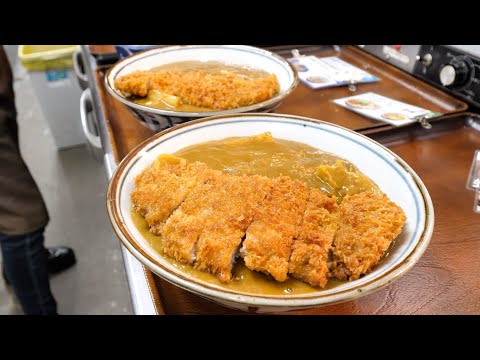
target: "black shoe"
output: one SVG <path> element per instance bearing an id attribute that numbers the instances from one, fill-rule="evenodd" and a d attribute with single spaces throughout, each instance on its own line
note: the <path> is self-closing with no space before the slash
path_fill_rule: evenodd
<path id="1" fill-rule="evenodd" d="M 73 249 L 66 247 L 50 247 L 52 248 L 47 248 L 48 252 L 48 270 L 49 274 L 53 274 L 58 273 L 71 267 L 76 263 L 76 258 Z M 10 282 L 7 277 L 3 268 L 2 270 L 2 274 L 6 285 L 9 286 Z"/>
<path id="2" fill-rule="evenodd" d="M 51 247 L 47 249 L 49 253 L 48 262 L 48 270 L 50 274 L 54 274 L 65 270 L 73 266 L 76 262 L 76 258 L 73 249 L 66 247 Z"/>

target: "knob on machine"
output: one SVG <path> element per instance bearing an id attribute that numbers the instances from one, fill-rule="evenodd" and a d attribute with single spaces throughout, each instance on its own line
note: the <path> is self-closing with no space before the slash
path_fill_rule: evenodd
<path id="1" fill-rule="evenodd" d="M 427 67 L 428 67 L 432 64 L 433 58 L 431 54 L 430 53 L 426 53 L 421 59 L 422 64 Z"/>
<path id="2" fill-rule="evenodd" d="M 457 58 L 459 57 L 453 59 L 447 64 L 442 67 L 439 75 L 442 85 L 453 88 L 460 88 L 465 86 L 471 81 L 472 75 L 472 68 L 468 58 Z"/>

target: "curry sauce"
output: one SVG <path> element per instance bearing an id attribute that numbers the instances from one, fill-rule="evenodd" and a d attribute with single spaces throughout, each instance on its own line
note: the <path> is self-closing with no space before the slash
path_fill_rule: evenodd
<path id="1" fill-rule="evenodd" d="M 218 141 L 210 141 L 185 148 L 174 154 L 191 162 L 198 161 L 206 163 L 211 168 L 235 175 L 252 175 L 256 174 L 273 178 L 284 175 L 305 182 L 308 186 L 318 188 L 330 196 L 336 196 L 341 201 L 346 194 L 352 195 L 369 190 L 379 191 L 378 186 L 370 179 L 362 173 L 350 162 L 335 155 L 302 143 L 280 139 L 273 138 L 269 132 L 254 136 L 239 138 L 231 138 Z"/>

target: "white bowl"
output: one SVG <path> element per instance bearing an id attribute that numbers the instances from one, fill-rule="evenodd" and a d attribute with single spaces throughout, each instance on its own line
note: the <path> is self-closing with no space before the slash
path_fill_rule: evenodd
<path id="1" fill-rule="evenodd" d="M 298 84 L 298 78 L 297 73 L 291 65 L 283 58 L 269 51 L 249 46 L 233 45 L 193 45 L 189 46 L 173 46 L 160 48 L 142 52 L 128 57 L 116 63 L 107 73 L 105 79 L 107 90 L 118 100 L 127 106 L 130 111 L 147 127 L 157 132 L 178 124 L 195 119 L 205 117 L 228 114 L 250 112 L 267 112 L 272 111 L 279 106 L 285 97 L 293 91 Z M 275 74 L 279 82 L 280 88 L 279 93 L 271 99 L 248 106 L 234 109 L 208 112 L 183 112 L 158 109 L 137 104 L 126 97 L 113 85 L 116 78 L 140 70 L 148 70 L 152 68 L 182 61 L 217 61 L 225 64 L 251 68 Z"/>
<path id="2" fill-rule="evenodd" d="M 316 120 L 289 115 L 269 114 L 239 114 L 201 119 L 163 131 L 142 143 L 121 162 L 113 176 L 108 188 L 107 201 L 108 212 L 115 231 L 121 241 L 136 258 L 160 277 L 182 288 L 229 307 L 244 310 L 264 312 L 296 310 L 347 301 L 373 292 L 397 279 L 417 262 L 426 249 L 432 234 L 434 223 L 434 212 L 432 202 L 426 187 L 414 171 L 401 159 L 391 151 L 371 139 L 342 127 Z M 350 161 L 378 184 L 382 191 L 403 209 L 407 217 L 407 222 L 387 257 L 369 274 L 357 280 L 342 284 L 333 288 L 302 295 L 255 295 L 233 291 L 190 277 L 173 266 L 154 250 L 135 227 L 130 216 L 130 194 L 134 187 L 134 178 L 161 153 L 173 153 L 185 147 L 207 141 L 236 136 L 249 136 L 270 131 L 275 138 L 297 141 L 333 153 Z"/>

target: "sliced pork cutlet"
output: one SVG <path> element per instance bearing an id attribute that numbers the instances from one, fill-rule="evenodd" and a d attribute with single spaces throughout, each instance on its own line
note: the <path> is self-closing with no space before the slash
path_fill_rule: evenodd
<path id="1" fill-rule="evenodd" d="M 311 188 L 298 239 L 293 244 L 293 249 L 289 263 L 289 273 L 294 277 L 310 284 L 310 285 L 323 288 L 327 284 L 329 270 L 327 263 L 329 253 L 338 224 L 338 218 L 336 198 L 331 198 L 322 193 L 319 189 Z"/>
<path id="2" fill-rule="evenodd" d="M 209 202 L 210 194 L 214 192 L 216 180 L 211 178 L 211 181 L 193 187 L 183 202 L 173 213 L 166 222 L 162 230 L 162 251 L 168 256 L 178 261 L 192 264 L 195 260 L 196 246 L 197 241 L 204 228 L 206 220 L 211 216 L 213 209 Z"/>
<path id="3" fill-rule="evenodd" d="M 272 186 L 264 201 L 260 204 L 254 217 L 254 221 L 247 230 L 246 237 L 241 250 L 246 265 L 249 269 L 270 274 L 278 281 L 286 281 L 288 271 L 288 263 L 292 250 L 293 242 L 298 236 L 309 193 L 307 185 L 297 180 L 293 180 L 286 176 L 282 176 L 272 180 Z"/>
<path id="4" fill-rule="evenodd" d="M 143 97 L 147 96 L 150 85 L 150 81 L 153 75 L 153 73 L 149 71 L 136 71 L 129 74 L 122 76 L 118 78 L 114 81 L 115 88 L 123 93 L 128 96 L 136 95 L 137 96 Z"/>
<path id="5" fill-rule="evenodd" d="M 376 264 L 377 265 L 392 242 L 400 233 L 406 220 L 406 216 L 401 208 L 392 202 L 385 194 L 369 191 L 345 197 L 339 207 L 339 225 L 334 239 L 333 248 L 332 275 L 341 280 L 356 280 L 363 274 L 368 274 Z"/>
<path id="6" fill-rule="evenodd" d="M 151 166 L 138 175 L 135 181 L 135 187 L 131 194 L 131 201 L 133 206 L 141 215 L 145 217 L 151 231 L 156 235 L 160 235 L 164 224 L 166 220 L 170 215 L 184 200 L 189 191 L 199 182 L 203 183 L 209 179 L 214 171 L 210 169 L 203 163 L 194 163 L 190 164 L 184 159 L 179 159 L 178 164 L 170 164 L 164 161 L 159 157 Z"/>
<path id="7" fill-rule="evenodd" d="M 231 272 L 241 243 L 247 229 L 253 221 L 254 213 L 269 191 L 271 180 L 265 177 L 257 176 L 230 176 L 226 175 L 218 178 L 213 190 L 209 195 L 208 203 L 200 206 L 209 206 L 213 207 L 210 217 L 204 220 L 205 226 L 196 246 L 196 257 L 195 268 L 215 274 L 222 282 L 229 282 L 232 276 Z"/>

